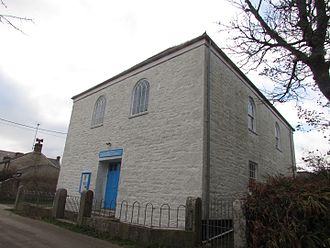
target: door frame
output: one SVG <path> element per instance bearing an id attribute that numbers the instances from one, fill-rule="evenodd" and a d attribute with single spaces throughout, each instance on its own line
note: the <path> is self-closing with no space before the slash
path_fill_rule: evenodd
<path id="1" fill-rule="evenodd" d="M 107 176 L 109 165 L 109 163 L 114 162 L 120 162 L 120 170 L 121 170 L 120 174 L 121 174 L 123 167 L 124 162 L 123 158 L 124 154 L 124 149 L 121 147 L 115 147 L 113 148 L 99 151 L 98 156 L 98 166 L 96 175 L 95 186 L 95 200 L 97 207 L 97 209 L 100 209 L 104 207 L 104 203 L 103 203 L 106 192 Z M 120 175 L 119 178 L 118 187 L 117 200 L 119 195 L 120 189 Z"/>
<path id="2" fill-rule="evenodd" d="M 119 185 L 120 175 L 122 162 L 121 159 L 119 160 L 110 160 L 108 161 L 106 177 L 105 186 L 103 197 L 104 201 L 103 208 L 112 210 L 116 209 L 116 204 L 118 195 Z M 116 169 L 115 170 L 111 170 L 111 166 L 112 166 Z M 117 171 L 111 175 L 111 171 Z M 114 180 L 114 182 L 112 181 L 108 181 L 110 180 Z M 115 189 L 115 192 L 113 192 L 113 189 Z"/>

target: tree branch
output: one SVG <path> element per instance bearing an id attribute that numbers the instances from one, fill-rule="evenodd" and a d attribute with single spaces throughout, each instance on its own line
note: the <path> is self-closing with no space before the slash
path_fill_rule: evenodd
<path id="1" fill-rule="evenodd" d="M 25 34 L 19 27 L 12 22 L 14 20 L 24 21 L 33 22 L 33 19 L 24 17 L 16 16 L 17 15 L 12 15 L 0 14 L 0 22 L 6 24 L 7 24 L 12 27 L 18 31 L 19 31 L 24 34 Z M 6 9 L 7 7 L 7 6 L 4 1 L 5 0 L 0 0 L 1 5 L 3 5 Z"/>
<path id="2" fill-rule="evenodd" d="M 28 21 L 33 22 L 33 19 L 22 17 L 11 15 L 4 15 L 0 14 L 0 22 L 3 23 L 10 25 L 12 27 L 18 31 L 19 31 L 24 34 L 25 34 L 19 27 L 14 24 L 13 24 L 11 20 L 14 19 L 22 21 Z"/>
<path id="3" fill-rule="evenodd" d="M 306 61 L 308 58 L 305 54 L 291 46 L 274 30 L 269 27 L 268 25 L 260 15 L 256 9 L 254 7 L 250 1 L 251 0 L 245 0 L 245 1 L 249 7 L 249 9 L 253 15 L 257 20 L 260 24 L 265 30 L 269 36 L 273 38 L 278 44 L 280 46 L 287 49 L 288 50 L 297 57 L 297 59 L 304 61 Z"/>
<path id="4" fill-rule="evenodd" d="M 3 2 L 5 1 L 1 0 L 1 4 L 6 8 L 7 8 L 7 5 Z"/>
<path id="5" fill-rule="evenodd" d="M 285 92 L 283 94 L 279 99 L 279 101 L 282 101 L 284 97 L 288 94 L 291 88 L 293 79 L 294 79 L 295 75 L 295 73 L 298 61 L 296 60 L 295 59 L 293 66 L 291 74 L 291 76 L 288 83 L 287 83 Z"/>
<path id="6" fill-rule="evenodd" d="M 297 24 L 301 29 L 302 30 L 304 39 L 307 41 L 308 45 L 311 45 L 311 42 L 310 42 L 313 36 L 313 30 L 311 24 L 308 20 L 308 16 L 307 9 L 306 0 L 297 0 L 298 15 L 300 20 L 299 20 Z"/>

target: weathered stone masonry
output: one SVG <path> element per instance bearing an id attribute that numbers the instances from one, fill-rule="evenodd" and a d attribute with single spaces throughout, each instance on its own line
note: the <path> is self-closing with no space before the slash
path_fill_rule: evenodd
<path id="1" fill-rule="evenodd" d="M 108 161 L 100 161 L 98 155 L 100 151 L 117 148 L 123 149 L 117 202 L 124 200 L 131 202 L 138 201 L 142 203 L 149 202 L 160 205 L 165 202 L 174 207 L 184 203 L 188 196 L 210 199 L 210 195 L 232 196 L 246 191 L 249 177 L 248 162 L 253 161 L 258 164 L 258 179 L 262 179 L 262 175 L 278 173 L 291 174 L 294 161 L 292 145 L 292 128 L 251 83 L 227 58 L 207 35 L 203 35 L 182 45 L 171 48 L 96 86 L 74 97 L 74 101 L 70 125 L 68 133 L 58 187 L 68 189 L 68 194 L 78 194 L 81 172 L 91 171 L 90 189 L 94 190 L 96 198 L 104 197 L 107 177 Z M 130 117 L 132 91 L 136 83 L 145 77 L 150 84 L 148 112 L 138 116 Z M 91 120 L 95 102 L 101 95 L 105 96 L 107 102 L 102 126 L 91 128 Z M 256 104 L 256 132 L 251 132 L 247 126 L 247 104 L 249 96 L 253 98 Z M 281 150 L 276 149 L 274 131 L 276 121 L 281 127 Z M 111 142 L 111 149 L 105 144 Z"/>

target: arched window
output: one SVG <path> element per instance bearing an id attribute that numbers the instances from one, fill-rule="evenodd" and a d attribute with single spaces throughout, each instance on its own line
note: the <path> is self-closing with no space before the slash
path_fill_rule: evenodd
<path id="1" fill-rule="evenodd" d="M 256 131 L 256 123 L 255 108 L 255 104 L 253 99 L 251 98 L 253 97 L 249 97 L 248 106 L 248 128 L 253 131 Z"/>
<path id="2" fill-rule="evenodd" d="M 103 124 L 105 109 L 106 103 L 106 99 L 104 96 L 100 96 L 97 100 L 95 104 L 92 119 L 92 127 L 97 126 Z"/>
<path id="3" fill-rule="evenodd" d="M 133 90 L 132 101 L 132 105 L 131 114 L 134 115 L 140 113 L 146 112 L 148 110 L 149 92 L 149 83 L 146 79 L 142 79 L 138 81 Z"/>
<path id="4" fill-rule="evenodd" d="M 278 123 L 276 121 L 275 126 L 275 144 L 277 149 L 280 149 L 281 145 L 281 140 L 280 127 Z"/>

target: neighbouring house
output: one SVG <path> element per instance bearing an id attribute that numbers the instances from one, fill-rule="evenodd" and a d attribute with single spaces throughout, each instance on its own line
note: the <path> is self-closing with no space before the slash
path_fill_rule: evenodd
<path id="1" fill-rule="evenodd" d="M 9 164 L 11 159 L 14 159 L 23 155 L 25 154 L 23 153 L 0 150 L 0 171 L 4 170 Z"/>
<path id="2" fill-rule="evenodd" d="M 206 212 L 211 200 L 216 197 L 234 197 L 248 191 L 249 182 L 256 180 L 263 180 L 263 176 L 277 174 L 292 175 L 295 171 L 294 145 L 292 135 L 294 130 L 276 109 L 254 85 L 221 50 L 206 33 L 196 38 L 180 45 L 168 49 L 97 85 L 73 97 L 73 109 L 57 188 L 66 188 L 69 195 L 77 195 L 84 190 L 93 189 L 96 199 L 104 199 L 102 207 L 112 209 L 125 200 L 130 204 L 134 202 L 159 204 L 168 203 L 172 206 L 184 204 L 188 196 L 201 197 L 203 201 L 203 212 Z"/>
<path id="3" fill-rule="evenodd" d="M 16 152 L 8 151 L 0 150 L 0 163 L 7 159 L 11 159 L 16 158 L 23 155 L 25 154 L 20 152 Z"/>
<path id="4" fill-rule="evenodd" d="M 38 139 L 38 143 L 35 144 L 33 151 L 25 154 L 21 153 L 17 156 L 10 156 L 11 152 L 5 152 L 7 156 L 4 156 L 2 163 L 5 166 L 1 167 L 0 173 L 8 175 L 7 179 L 0 182 L 0 192 L 10 192 L 10 194 L 15 195 L 19 186 L 24 185 L 25 189 L 32 191 L 55 192 L 60 169 L 60 157 L 57 157 L 57 159 L 51 159 L 46 157 L 42 152 L 42 140 Z"/>

